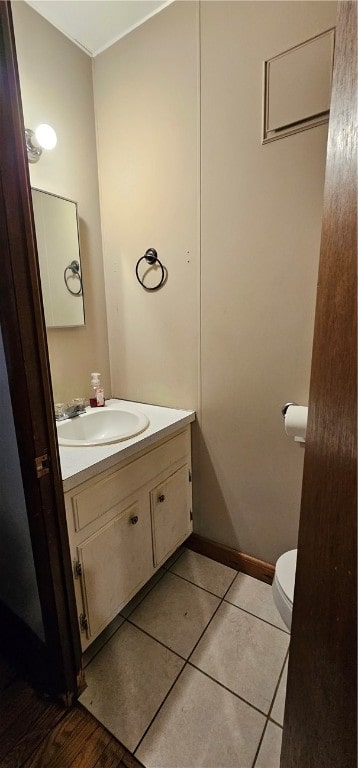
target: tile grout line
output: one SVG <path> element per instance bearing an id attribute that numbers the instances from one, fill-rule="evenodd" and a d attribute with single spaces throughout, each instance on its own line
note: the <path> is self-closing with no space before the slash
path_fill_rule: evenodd
<path id="1" fill-rule="evenodd" d="M 222 596 L 196 583 L 190 579 L 186 577 L 176 573 L 170 569 L 168 569 L 167 573 L 171 573 L 171 574 L 176 576 L 186 582 L 189 583 L 218 598 L 221 600 L 223 599 Z M 231 582 L 228 589 L 231 587 L 237 575 L 237 573 L 236 573 Z M 226 595 L 228 590 L 226 590 L 225 593 Z"/>
<path id="2" fill-rule="evenodd" d="M 150 722 L 146 728 L 143 734 L 139 740 L 138 743 L 132 753 L 134 756 L 152 725 L 163 706 L 170 694 L 177 682 L 179 678 L 186 666 L 186 661 L 183 666 L 180 670 L 169 689 L 163 700 L 156 711 Z"/>
<path id="3" fill-rule="evenodd" d="M 267 716 L 265 723 L 259 742 L 257 748 L 251 768 L 255 768 L 255 767 L 260 750 L 264 739 L 265 733 L 266 733 L 269 720 Z"/>
<path id="4" fill-rule="evenodd" d="M 209 679 L 215 683 L 221 688 L 225 690 L 236 698 L 238 699 L 246 705 L 253 709 L 265 718 L 269 717 L 268 715 L 250 702 L 246 699 L 241 696 L 231 689 L 226 686 L 208 673 L 196 666 L 193 662 L 187 661 L 187 664 L 194 669 L 202 674 Z"/>
<path id="5" fill-rule="evenodd" d="M 117 627 L 113 631 L 87 663 L 83 668 L 83 670 L 87 669 L 93 661 L 97 656 L 114 636 L 121 627 L 129 618 L 136 609 L 144 600 L 150 593 L 154 588 L 170 570 L 164 566 L 160 566 L 163 568 L 163 572 L 138 603 L 130 612 L 127 617 L 119 611 L 120 612 L 116 615 L 121 617 L 124 621 Z M 184 550 L 178 554 L 172 565 L 176 563 L 184 553 Z M 84 655 L 82 652 L 82 662 Z M 180 654 L 176 654 L 183 658 Z M 150 578 L 154 578 L 155 574 L 154 575 Z M 95 638 L 94 643 L 95 641 L 99 638 Z M 162 645 L 167 648 L 163 643 Z M 169 556 L 173 558 L 173 555 Z M 134 626 L 138 626 L 136 625 L 133 623 Z M 159 567 L 158 571 L 161 569 Z M 148 636 L 152 637 L 151 635 Z"/>
<path id="6" fill-rule="evenodd" d="M 185 662 L 187 661 L 187 658 L 181 654 L 177 651 L 175 651 L 163 642 L 150 633 L 148 630 L 144 629 L 136 624 L 129 618 L 124 620 L 137 630 L 141 632 L 148 637 L 156 642 L 164 648 L 172 653 Z"/>
<path id="7" fill-rule="evenodd" d="M 184 666 L 182 668 L 181 672 L 187 664 L 194 669 L 202 674 L 225 690 L 262 715 L 267 718 L 268 714 L 254 705 L 242 696 L 234 691 L 212 676 L 207 672 L 196 665 L 194 662 L 190 661 L 190 657 L 196 648 L 197 643 L 199 643 L 206 631 L 211 621 L 211 618 L 209 621 L 189 656 L 189 657 L 185 657 L 177 651 L 175 651 L 169 646 L 146 630 L 139 626 L 129 619 L 124 620 L 136 629 L 144 634 L 148 637 L 179 658 L 184 662 Z M 220 605 L 215 609 L 215 613 L 219 609 Z M 275 724 L 279 725 L 275 720 Z M 215 614 L 214 613 L 212 617 L 213 619 Z M 281 678 L 282 671 L 280 675 Z"/>
<path id="8" fill-rule="evenodd" d="M 283 664 L 278 680 L 271 703 L 261 738 L 255 755 L 254 761 L 251 768 L 255 768 L 256 763 L 269 722 L 272 722 L 283 731 L 283 726 L 271 719 L 270 715 L 272 710 L 277 693 L 283 674 L 285 666 L 289 653 L 289 647 L 286 653 Z"/>
<path id="9" fill-rule="evenodd" d="M 131 611 L 126 618 L 129 618 L 144 600 L 157 585 L 162 579 L 168 573 L 180 579 L 213 596 L 220 600 L 221 603 L 225 596 L 233 584 L 233 583 L 237 576 L 238 571 L 232 579 L 228 587 L 225 591 L 223 596 L 217 594 L 194 582 L 187 578 L 180 575 L 169 569 L 166 569 L 162 575 L 135 607 Z M 179 561 L 183 553 L 182 552 L 173 565 L 178 561 Z"/>
<path id="10" fill-rule="evenodd" d="M 290 633 L 288 631 L 281 628 L 271 622 L 244 608 L 226 599 L 224 599 L 224 602 L 237 608 L 238 608 L 249 615 L 253 616 L 255 618 L 259 619 L 270 626 L 282 632 L 286 635 L 290 636 Z"/>
<path id="11" fill-rule="evenodd" d="M 137 625 L 129 619 L 124 620 L 137 630 L 145 635 L 182 660 L 184 663 L 178 675 L 178 677 L 187 665 L 199 672 L 223 689 L 266 718 L 268 718 L 268 714 L 254 705 L 249 701 L 219 681 L 204 670 L 194 664 L 190 659 L 190 657 L 193 652 L 205 633 L 212 619 L 210 619 L 190 654 L 187 658 L 181 655 L 178 651 L 174 651 L 171 647 L 167 645 L 146 630 Z M 215 610 L 215 614 L 220 607 L 220 604 Z M 157 714 L 162 705 L 161 703 L 156 714 Z M 282 673 L 281 671 L 279 680 L 280 680 Z M 177 679 L 177 677 L 173 684 L 174 685 Z M 275 724 L 279 725 L 274 720 Z M 214 619 L 214 613 L 212 617 Z M 157 716 L 155 715 L 153 719 Z"/>
<path id="12" fill-rule="evenodd" d="M 222 597 L 186 578 L 170 570 L 172 569 L 184 554 L 185 550 L 178 555 L 169 568 L 162 566 L 163 572 L 157 580 L 134 608 L 130 612 L 127 617 L 120 614 L 123 619 L 122 623 L 110 636 L 97 652 L 88 664 L 90 664 L 98 654 L 126 622 L 181 659 L 184 663 L 174 680 L 163 700 L 159 706 L 132 753 L 135 755 L 166 701 L 187 665 L 199 672 L 226 691 L 263 716 L 266 720 L 252 766 L 254 768 L 268 724 L 276 695 L 283 673 L 289 651 L 287 651 L 270 706 L 268 714 L 259 709 L 242 697 L 198 667 L 190 660 L 197 647 L 223 603 L 230 605 L 282 632 L 289 634 L 275 625 L 225 599 L 240 571 L 236 572 Z M 130 618 L 134 612 L 149 595 L 166 574 L 170 573 L 188 583 L 217 598 L 219 602 L 213 613 L 193 647 L 188 657 L 184 657 L 148 632 L 135 624 Z M 277 727 L 281 727 L 277 722 L 272 721 Z"/>
<path id="13" fill-rule="evenodd" d="M 271 716 L 267 719 L 269 719 L 269 723 L 270 722 L 278 727 L 282 730 L 283 730 L 283 725 L 282 725 L 276 720 Z"/>
<path id="14" fill-rule="evenodd" d="M 124 616 L 121 612 L 119 612 L 122 617 L 127 620 L 129 616 L 133 613 L 150 593 L 154 588 L 163 578 L 168 572 L 171 572 L 169 567 L 168 569 L 164 565 L 159 567 L 157 573 L 158 573 L 161 567 L 165 571 L 161 575 L 148 591 L 141 599 L 138 603 L 130 612 L 128 616 Z M 184 553 L 185 549 L 183 552 L 180 552 L 170 567 L 176 563 L 181 557 Z M 150 578 L 154 578 L 155 574 L 154 575 Z M 168 559 L 174 556 L 172 555 Z M 143 585 L 143 589 L 144 587 L 146 585 Z M 136 598 L 134 596 L 132 599 Z"/>
<path id="15" fill-rule="evenodd" d="M 219 600 L 219 602 L 208 622 L 205 626 L 198 639 L 194 645 L 191 651 L 187 657 L 174 650 L 149 632 L 149 631 L 138 625 L 130 617 L 132 616 L 132 612 L 125 620 L 137 629 L 141 631 L 149 637 L 157 642 L 165 648 L 176 655 L 187 663 L 207 629 L 212 620 L 220 607 L 224 599 L 216 595 L 212 595 Z M 232 585 L 232 582 L 228 588 L 224 594 L 226 594 Z M 194 587 L 198 585 L 193 584 Z M 202 589 L 201 586 L 197 588 Z M 235 576 L 233 580 L 237 577 Z"/>
<path id="16" fill-rule="evenodd" d="M 209 593 L 231 605 L 238 608 L 248 614 L 262 621 L 287 635 L 291 635 L 288 631 L 267 620 L 227 599 L 226 596 L 236 578 L 242 571 L 237 571 L 232 579 L 232 580 L 223 597 L 212 591 L 200 585 L 188 578 L 177 573 L 171 569 L 175 566 L 180 559 L 181 554 L 174 562 L 167 571 L 189 583 L 193 585 L 198 587 L 204 591 Z M 230 570 L 234 570 L 227 566 L 222 563 L 217 563 L 221 565 L 226 568 L 230 568 Z"/>
<path id="17" fill-rule="evenodd" d="M 221 599 L 217 595 L 219 602 L 214 612 L 200 635 L 188 657 L 186 658 L 146 631 L 137 625 L 128 617 L 126 621 L 171 652 L 183 660 L 184 664 L 157 710 L 138 743 L 133 753 L 134 756 L 168 697 L 187 665 L 195 669 L 211 680 L 229 693 L 260 714 L 268 721 L 269 715 L 256 707 L 248 701 L 199 668 L 194 663 L 190 661 L 191 657 L 218 611 L 220 607 L 224 602 L 245 613 L 250 613 L 229 602 L 225 598 L 239 572 L 234 575 L 234 576 Z M 271 711 L 276 692 L 283 672 L 284 666 L 287 656 L 286 654 L 278 681 L 269 710 Z M 266 624 L 269 623 L 253 614 L 249 614 Z M 207 592 L 208 591 L 191 582 L 188 582 Z M 265 725 L 262 736 L 266 729 L 266 723 Z M 277 629 L 274 625 L 270 625 Z"/>
<path id="18" fill-rule="evenodd" d="M 142 603 L 159 583 L 168 572 L 195 586 L 220 600 L 217 610 L 223 602 L 234 607 L 276 629 L 280 630 L 286 635 L 290 634 L 270 622 L 243 608 L 210 591 L 179 575 L 174 573 L 168 569 L 164 571 L 161 575 L 139 602 L 130 612 L 127 616 L 119 612 L 119 615 L 123 618 L 123 622 L 115 629 L 97 651 L 84 668 L 85 669 L 89 666 L 96 657 L 114 636 L 121 627 L 124 622 L 127 621 L 132 625 L 144 632 L 148 636 L 158 642 L 164 647 L 177 655 L 187 662 L 197 646 L 195 645 L 189 657 L 185 657 L 176 651 L 175 651 L 146 630 L 139 626 L 132 620 L 130 618 L 134 612 Z M 206 630 L 215 614 L 213 614 L 198 641 L 199 642 L 203 634 Z M 236 574 L 226 591 L 225 594 L 229 591 L 237 575 Z M 176 559 L 180 559 L 181 555 Z M 191 665 L 197 668 L 194 664 Z"/>
<path id="19" fill-rule="evenodd" d="M 120 612 L 120 615 L 126 620 L 141 604 L 145 599 L 159 583 L 169 571 L 165 570 L 164 571 L 146 593 L 133 608 L 132 608 L 127 616 Z M 133 601 L 135 598 L 135 594 L 132 599 Z M 154 575 L 150 578 L 154 578 L 155 574 Z M 145 586 L 144 584 L 143 588 L 143 590 Z M 125 610 L 126 606 L 124 606 Z M 158 571 L 159 573 L 159 568 Z"/>
<path id="20" fill-rule="evenodd" d="M 192 650 L 187 659 L 188 663 L 203 636 L 206 631 L 211 623 L 214 617 L 217 613 L 219 609 L 224 601 L 225 597 L 230 589 L 233 583 L 237 576 L 237 574 L 236 573 L 231 583 L 220 600 L 220 601 L 215 611 L 211 617 L 208 623 L 195 644 Z"/>
<path id="21" fill-rule="evenodd" d="M 122 617 L 124 621 L 128 621 L 130 617 L 168 572 L 206 592 L 231 605 L 277 629 L 284 632 L 285 634 L 289 634 L 286 631 L 251 612 L 225 599 L 236 578 L 240 571 L 237 571 L 232 579 L 229 586 L 222 597 L 213 592 L 178 574 L 170 570 L 180 559 L 186 550 L 180 552 L 169 568 L 166 568 L 165 565 L 161 566 L 164 570 L 162 574 L 141 599 L 136 606 L 131 609 L 127 617 L 120 610 L 118 615 Z M 115 629 L 86 665 L 84 669 L 88 667 L 100 652 L 113 637 L 120 628 L 121 625 Z M 149 633 L 145 633 L 156 640 L 156 638 Z M 163 643 L 160 643 L 170 650 L 173 650 Z M 180 655 L 182 654 L 177 654 L 181 658 L 185 658 Z M 134 626 L 138 626 L 134 623 L 133 621 Z"/>
<path id="22" fill-rule="evenodd" d="M 280 674 L 278 680 L 273 697 L 271 703 L 268 714 L 268 718 L 271 719 L 270 717 L 278 690 L 281 680 L 283 676 L 284 670 L 289 654 L 289 647 L 288 647 L 284 660 Z M 280 728 L 284 727 L 277 723 L 276 723 Z"/>
<path id="23" fill-rule="evenodd" d="M 150 588 L 137 604 L 130 612 L 126 617 L 121 611 L 117 614 L 123 618 L 123 622 L 115 629 L 113 631 L 110 635 L 100 647 L 83 669 L 87 669 L 87 668 L 92 662 L 96 657 L 114 636 L 121 627 L 125 621 L 128 621 L 129 617 L 144 600 L 150 593 L 154 588 L 162 579 L 169 571 L 169 569 L 165 569 L 165 566 L 161 566 L 164 570 L 164 571 L 154 584 Z M 173 564 L 174 565 L 177 560 L 179 560 L 183 553 L 182 551 L 176 559 Z M 155 574 L 154 575 L 150 578 L 154 578 Z M 82 654 L 82 660 L 84 655 Z M 95 642 L 97 638 L 93 641 Z"/>
<path id="24" fill-rule="evenodd" d="M 194 646 L 191 652 L 185 662 L 182 668 L 167 693 L 165 697 L 161 703 L 152 719 L 147 727 L 133 752 L 134 757 L 149 730 L 150 729 L 159 713 L 174 687 L 180 676 L 183 672 L 189 662 L 189 659 L 192 654 L 197 646 L 218 610 L 223 601 L 224 596 L 219 602 L 214 612 Z M 235 575 L 231 583 L 226 591 L 223 595 L 226 595 L 237 575 Z"/>
<path id="25" fill-rule="evenodd" d="M 166 571 L 170 573 L 193 585 L 214 596 L 228 604 L 233 606 L 254 617 L 262 621 L 272 627 L 281 631 L 286 635 L 290 635 L 290 633 L 286 630 L 248 610 L 228 600 L 226 596 L 228 593 L 240 571 L 236 572 L 229 586 L 223 596 L 221 596 L 214 592 L 181 575 L 176 573 L 170 569 Z M 173 564 L 173 567 L 180 558 L 179 556 Z"/>
<path id="26" fill-rule="evenodd" d="M 266 718 L 266 721 L 258 749 L 260 747 L 264 733 L 266 729 L 268 720 L 268 715 L 266 714 L 215 679 L 194 665 L 190 660 L 191 657 L 218 611 L 224 601 L 227 594 L 237 576 L 236 573 L 207 624 L 194 646 L 191 652 L 185 661 L 183 666 L 156 712 L 139 741 L 133 753 L 135 755 L 151 727 L 178 680 L 188 665 L 198 671 L 219 686 L 257 712 Z M 167 649 L 174 653 L 174 651 L 161 643 Z M 284 664 L 279 677 L 279 681 L 283 672 Z M 159 641 L 147 633 L 153 640 Z M 273 701 L 276 694 L 276 688 L 273 699 Z M 183 657 L 177 654 L 182 660 Z M 272 700 L 269 712 L 272 707 Z M 238 608 L 237 605 L 232 607 Z M 255 754 L 255 762 L 257 756 Z M 258 617 L 259 620 L 264 621 Z M 285 659 L 287 658 L 287 653 Z"/>
<path id="27" fill-rule="evenodd" d="M 117 618 L 117 616 L 121 616 L 123 620 L 113 631 L 109 636 L 98 649 L 91 658 L 85 665 L 82 664 L 83 670 L 84 672 L 90 666 L 92 662 L 108 643 L 114 636 L 120 628 L 126 619 L 119 613 L 113 621 Z M 83 663 L 83 657 L 85 652 L 90 648 L 90 644 L 82 656 L 82 661 Z M 96 642 L 97 638 L 92 642 Z"/>
<path id="28" fill-rule="evenodd" d="M 216 684 L 257 712 L 266 718 L 266 720 L 252 768 L 254 767 L 261 744 L 269 721 L 269 717 L 281 679 L 289 650 L 285 655 L 284 661 L 282 667 L 269 709 L 268 713 L 263 712 L 248 701 L 196 666 L 190 659 L 214 618 L 220 607 L 224 602 L 244 612 L 282 632 L 287 635 L 288 633 L 263 619 L 228 601 L 225 598 L 239 572 L 234 575 L 230 584 L 221 598 L 213 593 L 209 593 L 219 598 L 220 602 L 211 617 L 198 639 L 178 675 L 167 694 L 147 728 L 143 734 L 133 753 L 135 755 L 145 737 L 155 720 L 166 700 L 174 687 L 180 676 L 188 665 L 201 673 Z M 199 586 L 180 576 L 179 577 L 195 586 Z M 163 643 L 160 643 L 166 648 L 172 652 L 174 651 Z M 148 633 L 146 632 L 152 639 L 161 642 Z M 184 659 L 180 654 L 176 654 L 181 658 Z M 210 592 L 200 587 L 203 591 Z"/>
<path id="29" fill-rule="evenodd" d="M 245 699 L 237 694 L 237 693 L 228 688 L 219 681 L 209 675 L 198 667 L 190 660 L 193 654 L 217 612 L 223 603 L 231 605 L 239 610 L 242 610 L 246 613 L 250 613 L 229 602 L 225 598 L 238 574 L 236 574 L 223 596 L 218 606 L 194 647 L 188 657 L 187 662 L 188 664 L 202 673 L 240 700 L 268 719 L 269 715 L 263 712 Z M 288 651 L 287 651 L 283 665 L 270 707 L 269 712 L 271 711 L 273 703 L 283 671 L 285 662 L 288 654 Z M 262 621 L 267 624 L 268 622 L 252 614 L 248 615 L 252 615 L 260 621 Z"/>

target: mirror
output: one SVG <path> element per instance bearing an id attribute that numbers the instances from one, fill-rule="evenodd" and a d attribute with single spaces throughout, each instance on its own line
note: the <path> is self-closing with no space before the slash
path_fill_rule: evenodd
<path id="1" fill-rule="evenodd" d="M 32 188 L 32 194 L 41 281 L 46 328 L 80 326 L 85 325 L 81 267 L 78 228 L 77 207 L 76 202 L 36 189 Z"/>

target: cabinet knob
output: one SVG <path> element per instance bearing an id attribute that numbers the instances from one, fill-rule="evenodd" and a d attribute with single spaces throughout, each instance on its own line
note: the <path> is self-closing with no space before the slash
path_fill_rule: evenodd
<path id="1" fill-rule="evenodd" d="M 158 501 L 161 503 L 165 501 L 165 496 L 166 495 L 162 494 L 158 496 Z"/>
<path id="2" fill-rule="evenodd" d="M 134 525 L 138 522 L 138 517 L 136 514 L 134 517 L 133 515 L 130 519 L 131 524 Z"/>

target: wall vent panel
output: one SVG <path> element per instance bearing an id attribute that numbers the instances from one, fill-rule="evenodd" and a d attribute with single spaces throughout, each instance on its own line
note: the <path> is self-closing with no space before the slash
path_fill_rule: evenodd
<path id="1" fill-rule="evenodd" d="M 271 141 L 312 127 L 328 121 L 329 114 L 334 47 L 334 28 L 323 33 L 272 58 L 265 62 L 264 115 L 263 143 Z"/>

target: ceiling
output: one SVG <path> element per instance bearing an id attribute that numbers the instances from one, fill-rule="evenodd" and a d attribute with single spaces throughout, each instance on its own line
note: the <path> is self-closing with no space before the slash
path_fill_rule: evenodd
<path id="1" fill-rule="evenodd" d="M 28 4 L 87 53 L 93 57 L 114 43 L 133 29 L 141 24 L 168 5 L 173 0 L 26 0 Z"/>

